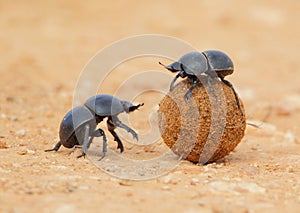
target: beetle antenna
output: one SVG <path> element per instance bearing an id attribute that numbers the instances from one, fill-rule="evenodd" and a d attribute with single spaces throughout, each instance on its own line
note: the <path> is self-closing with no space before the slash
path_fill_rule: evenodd
<path id="1" fill-rule="evenodd" d="M 144 106 L 144 103 L 140 103 L 142 104 L 139 104 L 135 107 L 138 107 L 135 109 L 139 110 L 139 107 Z"/>
<path id="2" fill-rule="evenodd" d="M 135 110 L 139 110 L 139 106 L 140 107 L 144 105 L 144 103 L 139 104 L 134 106 L 132 106 L 129 108 L 129 112 L 131 112 Z"/>
<path id="3" fill-rule="evenodd" d="M 158 63 L 164 67 L 166 67 L 163 63 L 159 62 Z"/>

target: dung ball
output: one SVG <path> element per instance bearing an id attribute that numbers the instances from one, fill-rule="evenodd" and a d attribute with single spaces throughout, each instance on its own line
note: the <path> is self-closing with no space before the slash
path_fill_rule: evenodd
<path id="1" fill-rule="evenodd" d="M 164 142 L 174 153 L 181 157 L 194 163 L 210 163 L 220 159 L 229 154 L 239 144 L 243 137 L 245 132 L 246 126 L 245 110 L 241 99 L 239 99 L 241 110 L 239 109 L 232 89 L 217 78 L 211 80 L 212 90 L 208 85 L 206 76 L 201 76 L 199 82 L 193 91 L 189 99 L 185 100 L 184 96 L 192 84 L 188 78 L 177 84 L 172 91 L 167 94 L 160 102 L 158 112 L 158 123 L 160 132 Z"/>

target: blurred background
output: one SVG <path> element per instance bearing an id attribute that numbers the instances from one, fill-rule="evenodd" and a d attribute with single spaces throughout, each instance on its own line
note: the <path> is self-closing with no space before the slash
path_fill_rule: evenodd
<path id="1" fill-rule="evenodd" d="M 212 1 L 206 0 L 185 2 L 181 1 L 150 1 L 146 2 L 134 1 L 117 1 L 113 3 L 88 0 L 84 2 L 80 1 L 12 1 L 0 0 L 0 44 L 1 63 L 0 68 L 2 75 L 10 75 L 9 82 L 13 82 L 13 79 L 23 79 L 38 85 L 52 80 L 53 85 L 62 85 L 70 89 L 74 86 L 79 75 L 84 66 L 99 50 L 120 39 L 138 34 L 162 34 L 175 37 L 184 40 L 200 51 L 208 49 L 219 49 L 229 54 L 235 65 L 235 73 L 229 78 L 246 101 L 252 96 L 274 102 L 290 93 L 299 93 L 299 66 L 298 55 L 300 31 L 298 26 L 300 3 L 296 0 L 289 0 L 284 2 L 277 0 L 271 1 L 263 0 L 255 1 L 249 0 L 243 1 L 229 0 L 225 2 L 221 0 Z M 11 83 L 8 87 L 12 87 Z"/>

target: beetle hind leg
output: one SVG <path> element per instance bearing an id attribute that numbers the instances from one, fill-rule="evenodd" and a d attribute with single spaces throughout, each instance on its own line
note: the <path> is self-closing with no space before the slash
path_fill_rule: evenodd
<path id="1" fill-rule="evenodd" d="M 54 151 L 58 151 L 62 144 L 60 140 L 55 146 L 54 148 L 50 149 L 44 150 L 45 152 Z"/>
<path id="2" fill-rule="evenodd" d="M 224 83 L 231 88 L 234 94 L 237 105 L 241 113 L 243 114 L 243 112 L 241 108 L 240 101 L 239 103 L 239 98 L 232 84 L 228 81 L 223 78 L 221 78 L 222 82 Z"/>
<path id="3" fill-rule="evenodd" d="M 217 100 L 217 97 L 213 86 L 211 82 L 213 79 L 213 77 L 209 75 L 207 77 L 207 82 L 209 89 L 211 93 L 212 95 L 213 93 L 213 95 Z"/>

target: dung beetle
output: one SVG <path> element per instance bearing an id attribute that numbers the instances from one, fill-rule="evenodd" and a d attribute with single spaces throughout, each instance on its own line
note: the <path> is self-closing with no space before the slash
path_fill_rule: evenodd
<path id="1" fill-rule="evenodd" d="M 120 121 L 117 116 L 121 113 L 124 112 L 128 113 L 136 110 L 145 104 L 134 105 L 127 101 L 120 100 L 113 96 L 105 94 L 100 94 L 92 97 L 87 100 L 84 105 L 76 107 L 69 111 L 64 117 L 60 125 L 59 134 L 60 141 L 56 144 L 54 148 L 45 150 L 46 152 L 51 151 L 57 151 L 62 145 L 67 148 L 72 148 L 75 146 L 82 145 L 82 151 L 81 155 L 77 156 L 79 158 L 86 155 L 87 150 L 89 147 L 94 137 L 103 137 L 103 153 L 100 159 L 104 158 L 107 151 L 107 139 L 104 131 L 100 128 L 96 129 L 98 124 L 105 118 L 107 118 L 107 126 L 109 131 L 112 135 L 117 143 L 118 144 L 117 149 L 120 149 L 120 153 L 124 151 L 124 148 L 122 142 L 116 132 L 114 131 L 117 126 L 124 129 L 132 135 L 138 141 L 138 136 L 136 132 L 132 129 Z"/>
<path id="2" fill-rule="evenodd" d="M 179 73 L 175 76 L 170 85 L 170 91 L 172 91 L 174 87 L 176 80 L 180 77 L 184 78 L 186 77 L 192 82 L 192 86 L 188 90 L 184 96 L 185 100 L 189 99 L 191 95 L 193 90 L 199 82 L 198 78 L 201 74 L 207 75 L 207 82 L 211 92 L 214 93 L 214 90 L 210 81 L 211 78 L 219 77 L 221 80 L 223 82 L 231 88 L 235 96 L 236 101 L 239 109 L 242 112 L 238 96 L 233 86 L 229 81 L 225 80 L 224 77 L 233 73 L 234 69 L 233 63 L 229 56 L 222 52 L 217 50 L 207 50 L 203 52 L 191 52 L 184 55 L 177 61 L 167 66 L 166 66 L 159 62 L 159 64 L 164 66 L 168 71 L 175 72 Z"/>

